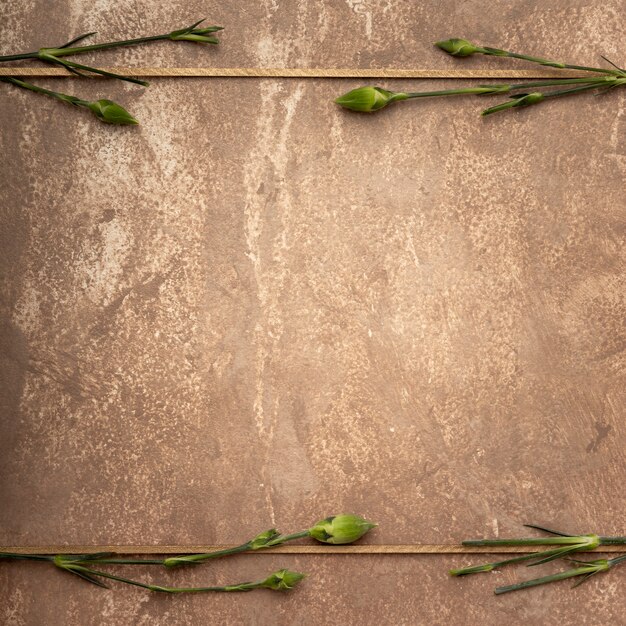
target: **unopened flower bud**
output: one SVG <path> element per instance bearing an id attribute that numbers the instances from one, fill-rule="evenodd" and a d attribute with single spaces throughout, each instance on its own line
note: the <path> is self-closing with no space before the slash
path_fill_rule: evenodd
<path id="1" fill-rule="evenodd" d="M 481 115 L 485 116 L 508 109 L 518 107 L 523 107 L 535 104 L 541 102 L 544 98 L 544 94 L 540 92 L 534 92 L 527 94 L 522 94 L 514 96 L 508 101 L 484 110 Z"/>
<path id="2" fill-rule="evenodd" d="M 259 586 L 261 587 L 279 591 L 292 589 L 306 576 L 304 574 L 286 569 L 283 569 L 273 573 L 264 581 Z"/>
<path id="3" fill-rule="evenodd" d="M 190 41 L 199 43 L 203 43 L 218 44 L 219 40 L 216 38 L 207 36 L 196 31 L 194 31 L 182 34 L 169 36 L 172 41 Z"/>
<path id="4" fill-rule="evenodd" d="M 465 39 L 453 38 L 452 39 L 436 42 L 435 45 L 452 56 L 463 57 L 467 57 L 483 50 Z"/>
<path id="5" fill-rule="evenodd" d="M 266 531 L 259 534 L 250 541 L 249 544 L 251 550 L 255 550 L 260 549 L 264 547 L 271 541 L 281 534 L 275 529 L 271 529 Z"/>
<path id="6" fill-rule="evenodd" d="M 356 515 L 346 514 L 331 516 L 318 522 L 310 529 L 309 533 L 311 537 L 323 543 L 334 544 L 348 544 L 356 541 L 377 525 L 366 520 Z"/>
<path id="7" fill-rule="evenodd" d="M 347 109 L 360 112 L 374 112 L 384 107 L 395 100 L 403 99 L 404 94 L 396 93 L 377 87 L 368 86 L 355 89 L 350 91 L 336 99 L 335 103 Z"/>
<path id="8" fill-rule="evenodd" d="M 216 38 L 208 35 L 223 30 L 223 27 L 217 26 L 213 26 L 202 28 L 196 28 L 203 20 L 187 28 L 171 32 L 169 35 L 169 39 L 173 41 L 189 41 L 203 43 L 218 44 L 220 41 Z"/>
<path id="9" fill-rule="evenodd" d="M 124 108 L 110 100 L 102 99 L 97 101 L 89 102 L 88 101 L 87 106 L 101 121 L 112 124 L 129 125 L 137 125 L 138 121 L 129 113 Z"/>

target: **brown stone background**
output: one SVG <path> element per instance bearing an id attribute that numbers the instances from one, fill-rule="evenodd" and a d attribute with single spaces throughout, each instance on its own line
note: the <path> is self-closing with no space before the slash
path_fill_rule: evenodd
<path id="1" fill-rule="evenodd" d="M 624 92 L 585 96 L 482 120 L 478 114 L 487 99 L 408 102 L 370 117 L 340 111 L 330 100 L 364 81 L 265 79 L 155 79 L 149 89 L 98 80 L 39 79 L 39 84 L 90 98 L 109 97 L 128 107 L 143 123 L 135 129 L 107 127 L 54 101 L 0 84 L 2 225 L 2 284 L 0 468 L 0 545 L 236 543 L 271 525 L 293 532 L 332 512 L 354 511 L 380 523 L 369 543 L 454 543 L 473 536 L 517 536 L 528 521 L 579 532 L 624 533 L 625 396 L 624 177 L 626 166 Z M 399 2 L 356 0 L 181 3 L 32 0 L 0 7 L 0 40 L 3 54 L 59 43 L 80 32 L 98 29 L 103 40 L 166 31 L 203 17 L 227 27 L 219 47 L 161 44 L 97 56 L 102 65 L 254 67 L 460 67 L 429 44 L 436 39 L 455 36 L 594 65 L 600 52 L 624 64 L 622 1 Z M 452 564 L 482 561 L 483 557 L 246 555 L 186 575 L 199 583 L 253 578 L 285 565 L 311 573 L 305 585 L 289 596 L 160 597 L 124 588 L 106 592 L 35 564 L 1 564 L 0 619 L 9 624 L 142 624 L 244 623 L 249 624 L 493 624 L 620 623 L 626 609 L 623 572 L 616 571 L 569 592 L 567 584 L 495 598 L 494 585 L 530 576 L 522 569 L 455 581 L 446 576 Z M 447 89 L 452 81 L 377 81 L 390 89 Z M 464 61 L 462 67 L 528 67 L 480 58 Z M 158 571 L 147 574 L 158 582 L 169 578 Z"/>

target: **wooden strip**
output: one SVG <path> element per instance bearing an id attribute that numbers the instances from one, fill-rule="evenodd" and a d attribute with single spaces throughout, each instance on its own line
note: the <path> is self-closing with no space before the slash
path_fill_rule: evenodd
<path id="1" fill-rule="evenodd" d="M 254 554 L 280 553 L 285 554 L 310 554 L 314 555 L 329 554 L 360 554 L 381 555 L 402 554 L 406 555 L 423 554 L 493 554 L 526 553 L 540 549 L 514 546 L 493 548 L 487 547 L 467 547 L 451 544 L 427 545 L 365 545 L 340 546 L 324 545 L 289 545 L 279 546 L 268 551 L 260 550 Z M 221 550 L 230 546 L 190 545 L 184 546 L 158 545 L 97 545 L 53 545 L 51 546 L 0 546 L 0 552 L 10 552 L 22 554 L 75 554 L 105 552 L 136 555 L 145 554 L 178 554 L 201 553 Z M 626 547 L 618 546 L 603 546 L 597 553 L 626 552 Z"/>
<path id="2" fill-rule="evenodd" d="M 428 78 L 449 78 L 494 79 L 498 78 L 537 79 L 580 77 L 587 74 L 565 70 L 556 71 L 542 68 L 532 69 L 400 69 L 298 68 L 199 68 L 108 67 L 102 69 L 125 76 L 156 77 L 214 77 L 218 78 L 233 77 L 266 78 Z M 57 77 L 76 77 L 62 68 L 40 67 L 17 67 L 2 66 L 0 70 L 0 76 Z"/>

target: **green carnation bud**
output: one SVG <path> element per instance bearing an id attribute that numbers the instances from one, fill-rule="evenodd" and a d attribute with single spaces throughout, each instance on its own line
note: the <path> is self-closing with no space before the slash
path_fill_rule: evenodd
<path id="1" fill-rule="evenodd" d="M 87 106 L 101 121 L 112 124 L 129 125 L 137 125 L 138 121 L 131 115 L 124 108 L 110 100 L 104 99 L 87 103 Z"/>
<path id="2" fill-rule="evenodd" d="M 291 589 L 297 585 L 305 576 L 304 574 L 286 569 L 283 569 L 273 573 L 259 585 L 260 587 L 282 591 Z"/>
<path id="3" fill-rule="evenodd" d="M 377 525 L 366 520 L 356 515 L 346 514 L 332 516 L 319 521 L 309 531 L 309 535 L 313 538 L 323 543 L 334 544 L 348 544 L 356 541 Z"/>
<path id="4" fill-rule="evenodd" d="M 171 35 L 170 39 L 174 41 L 190 41 L 199 43 L 203 43 L 218 44 L 219 40 L 214 37 L 210 37 L 203 34 L 198 31 L 190 32 L 178 35 Z"/>
<path id="5" fill-rule="evenodd" d="M 544 94 L 540 92 L 533 92 L 522 97 L 518 99 L 516 106 L 526 106 L 534 104 L 541 102 L 544 98 Z"/>
<path id="6" fill-rule="evenodd" d="M 463 57 L 467 57 L 483 50 L 465 39 L 453 38 L 452 39 L 436 42 L 435 45 L 452 56 Z"/>
<path id="7" fill-rule="evenodd" d="M 212 36 L 206 36 L 208 35 L 223 30 L 223 27 L 217 26 L 213 26 L 202 28 L 198 28 L 196 27 L 205 20 L 200 20 L 200 21 L 187 28 L 170 32 L 168 38 L 173 41 L 188 41 L 202 43 L 218 44 L 219 40 Z"/>
<path id="8" fill-rule="evenodd" d="M 280 535 L 277 529 L 271 529 L 261 533 L 252 539 L 249 543 L 250 549 L 255 550 L 260 549 L 266 547 L 268 543 Z"/>
<path id="9" fill-rule="evenodd" d="M 514 96 L 508 101 L 489 108 L 482 111 L 481 115 L 485 116 L 511 108 L 528 106 L 539 103 L 544 99 L 544 94 L 540 92 L 535 92 L 527 94 L 521 94 Z"/>
<path id="10" fill-rule="evenodd" d="M 360 112 L 373 112 L 383 108 L 388 104 L 396 100 L 405 99 L 407 94 L 400 93 L 396 93 L 377 87 L 368 86 L 355 89 L 350 91 L 336 99 L 335 103 L 347 109 Z"/>

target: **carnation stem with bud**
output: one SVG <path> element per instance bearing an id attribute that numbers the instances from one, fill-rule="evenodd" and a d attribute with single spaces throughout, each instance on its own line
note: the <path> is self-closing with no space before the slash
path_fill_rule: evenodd
<path id="1" fill-rule="evenodd" d="M 357 515 L 343 514 L 332 516 L 319 521 L 311 528 L 291 534 L 283 535 L 275 529 L 271 529 L 262 533 L 245 543 L 235 547 L 209 553 L 202 554 L 184 555 L 166 558 L 163 562 L 164 566 L 171 567 L 186 564 L 191 564 L 242 552 L 269 549 L 300 538 L 310 537 L 322 543 L 338 545 L 352 543 L 358 540 L 376 525 Z"/>
<path id="2" fill-rule="evenodd" d="M 263 580 L 216 586 L 192 587 L 172 587 L 143 582 L 85 566 L 84 562 L 99 563 L 97 559 L 88 560 L 83 557 L 76 557 L 64 555 L 59 555 L 49 558 L 56 567 L 101 587 L 108 587 L 99 578 L 103 578 L 146 589 L 151 591 L 171 594 L 217 592 L 241 592 L 264 588 L 279 591 L 291 589 L 297 585 L 306 575 L 284 569 L 273 573 Z"/>
<path id="3" fill-rule="evenodd" d="M 161 559 L 125 559 L 111 553 L 102 553 L 71 555 L 22 554 L 16 553 L 0 553 L 0 559 L 17 560 L 26 560 L 51 563 L 60 569 L 75 575 L 97 586 L 106 587 L 101 578 L 108 579 L 153 591 L 173 594 L 184 593 L 225 592 L 246 591 L 262 588 L 280 591 L 293 588 L 304 578 L 304 574 L 284 569 L 274 572 L 264 580 L 221 586 L 197 587 L 169 587 L 147 583 L 124 577 L 97 568 L 110 565 L 157 565 L 172 567 L 188 564 L 196 564 L 209 560 L 249 551 L 271 548 L 299 538 L 310 537 L 322 543 L 337 544 L 353 543 L 377 525 L 355 515 L 343 514 L 322 519 L 309 529 L 295 533 L 283 535 L 274 529 L 262 532 L 252 539 L 238 546 L 208 553 L 183 555 Z"/>
<path id="4" fill-rule="evenodd" d="M 576 587 L 583 583 L 595 574 L 608 571 L 613 567 L 621 563 L 626 561 L 626 554 L 612 559 L 602 559 L 591 561 L 584 561 L 568 559 L 580 566 L 564 571 L 555 574 L 496 588 L 494 592 L 497 595 L 541 585 L 571 578 L 583 576 L 583 578 L 576 582 L 572 587 Z"/>
<path id="5" fill-rule="evenodd" d="M 24 60 L 37 60 L 62 67 L 71 73 L 78 76 L 97 75 L 129 82 L 143 86 L 149 86 L 148 82 L 137 78 L 125 76 L 87 65 L 64 59 L 63 57 L 114 48 L 132 46 L 151 42 L 168 40 L 173 41 L 186 41 L 198 43 L 216 44 L 220 41 L 212 35 L 224 28 L 219 26 L 197 27 L 205 20 L 200 20 L 188 27 L 160 35 L 108 42 L 83 46 L 74 45 L 95 34 L 94 32 L 83 34 L 58 47 L 44 47 L 36 51 L 17 54 L 0 56 L 0 62 Z M 121 107 L 109 100 L 101 100 L 91 103 L 61 93 L 48 90 L 15 78 L 1 77 L 2 80 L 35 92 L 45 94 L 74 105 L 89 108 L 102 122 L 117 124 L 137 124 L 138 122 Z"/>
<path id="6" fill-rule="evenodd" d="M 66 94 L 46 89 L 25 81 L 11 77 L 0 77 L 1 81 L 9 83 L 24 89 L 52 97 L 77 107 L 86 108 L 100 120 L 106 123 L 121 125 L 134 125 L 139 124 L 137 120 L 121 106 L 110 100 L 103 99 L 95 101 L 88 101 Z"/>
<path id="7" fill-rule="evenodd" d="M 557 68 L 586 71 L 593 73 L 586 77 L 545 80 L 509 85 L 481 85 L 474 87 L 433 91 L 415 92 L 393 92 L 380 87 L 368 86 L 352 90 L 336 99 L 335 103 L 349 110 L 371 113 L 379 110 L 394 102 L 420 98 L 463 95 L 475 95 L 484 96 L 532 89 L 536 90 L 554 86 L 575 85 L 572 89 L 540 91 L 511 95 L 509 101 L 488 108 L 481 112 L 483 116 L 513 108 L 530 106 L 551 98 L 576 94 L 593 89 L 605 90 L 626 85 L 626 72 L 605 59 L 614 66 L 614 69 L 573 65 L 510 52 L 494 48 L 488 48 L 477 46 L 464 39 L 451 39 L 435 43 L 439 48 L 456 57 L 466 57 L 477 54 L 517 58 Z"/>
<path id="8" fill-rule="evenodd" d="M 546 532 L 553 536 L 512 539 L 483 539 L 463 541 L 461 545 L 475 547 L 536 546 L 544 545 L 549 546 L 559 546 L 548 550 L 528 553 L 500 561 L 451 570 L 450 575 L 455 576 L 465 576 L 477 573 L 488 572 L 503 566 L 530 560 L 529 566 L 537 566 L 557 559 L 566 558 L 576 552 L 585 552 L 594 550 L 602 546 L 613 545 L 626 545 L 626 537 L 618 536 L 601 536 L 593 533 L 581 535 L 573 535 L 534 525 L 527 525 L 527 527 Z M 602 560 L 589 562 L 575 561 L 584 564 L 584 567 L 496 589 L 497 594 L 504 593 L 584 574 L 591 575 L 600 571 L 605 571 L 626 559 L 626 556 L 608 560 Z"/>

